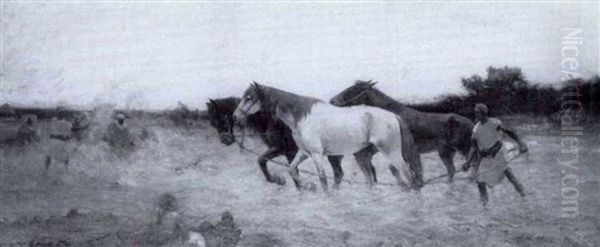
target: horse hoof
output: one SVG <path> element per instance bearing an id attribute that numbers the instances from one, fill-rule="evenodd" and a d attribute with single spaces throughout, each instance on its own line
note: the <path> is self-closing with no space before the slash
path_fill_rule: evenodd
<path id="1" fill-rule="evenodd" d="M 402 191 L 406 192 L 411 190 L 413 188 L 405 183 L 399 183 L 399 185 Z"/>
<path id="2" fill-rule="evenodd" d="M 270 182 L 283 186 L 287 183 L 286 182 L 285 178 L 278 175 L 274 175 L 272 177 L 272 181 Z"/>
<path id="3" fill-rule="evenodd" d="M 316 184 L 312 182 L 307 182 L 309 183 L 305 183 L 302 185 L 303 189 L 311 192 L 316 192 L 317 190 L 317 186 Z"/>

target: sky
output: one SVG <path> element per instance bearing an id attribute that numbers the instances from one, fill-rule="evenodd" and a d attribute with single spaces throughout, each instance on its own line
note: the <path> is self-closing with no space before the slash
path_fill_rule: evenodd
<path id="1" fill-rule="evenodd" d="M 543 3 L 435 2 L 386 3 L 344 2 L 255 2 L 235 3 L 135 1 L 1 1 L 1 40 L 0 103 L 53 107 L 61 105 L 89 108 L 99 104 L 113 104 L 117 107 L 135 109 L 159 109 L 174 108 L 179 100 L 192 108 L 204 109 L 207 99 L 239 95 L 254 81 L 303 95 L 307 95 L 327 100 L 359 79 L 379 81 L 378 87 L 391 96 L 409 102 L 426 101 L 442 95 L 462 92 L 459 79 L 476 74 L 485 75 L 487 66 L 518 66 L 530 81 L 538 83 L 557 83 L 561 77 L 561 38 L 567 34 L 562 28 L 583 28 L 577 71 L 587 78 L 599 72 L 599 54 L 600 10 L 598 2 Z"/>

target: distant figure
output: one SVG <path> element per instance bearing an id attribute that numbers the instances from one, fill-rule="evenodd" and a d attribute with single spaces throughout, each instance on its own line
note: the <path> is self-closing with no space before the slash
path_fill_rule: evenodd
<path id="1" fill-rule="evenodd" d="M 528 152 L 528 148 L 520 139 L 515 132 L 505 127 L 501 121 L 496 118 L 488 117 L 488 107 L 480 103 L 475 106 L 474 111 L 477 122 L 473 130 L 472 141 L 472 148 L 468 156 L 467 162 L 463 166 L 463 170 L 468 170 L 473 162 L 473 173 L 477 182 L 478 187 L 482 203 L 485 207 L 488 201 L 488 196 L 486 186 L 493 186 L 499 183 L 505 176 L 510 181 L 521 196 L 525 197 L 524 189 L 507 165 L 507 161 L 505 157 L 505 149 L 502 144 L 501 140 L 500 132 L 504 132 L 515 141 L 519 144 L 519 152 L 523 153 Z"/>
<path id="2" fill-rule="evenodd" d="M 27 118 L 27 120 L 22 124 L 17 133 L 16 138 L 17 143 L 22 145 L 26 145 L 40 140 L 39 133 L 35 127 L 34 126 L 34 122 L 32 118 Z"/>
<path id="3" fill-rule="evenodd" d="M 72 131 L 73 136 L 78 140 L 83 140 L 85 131 L 89 128 L 90 124 L 90 122 L 88 118 L 85 114 L 81 114 L 77 116 L 76 116 L 73 122 Z"/>
<path id="4" fill-rule="evenodd" d="M 56 118 L 51 121 L 49 128 L 49 142 L 45 162 L 45 166 L 44 175 L 46 175 L 50 167 L 53 160 L 64 164 L 66 170 L 68 170 L 70 155 L 74 148 L 74 144 L 69 142 L 72 137 L 72 123 L 66 119 L 66 112 L 62 111 L 59 111 Z"/>
<path id="5" fill-rule="evenodd" d="M 133 139 L 128 127 L 125 121 L 126 118 L 124 114 L 120 113 L 115 116 L 116 121 L 113 122 L 109 125 L 106 138 L 110 146 L 116 148 L 121 149 L 125 149 L 133 147 L 134 145 Z"/>

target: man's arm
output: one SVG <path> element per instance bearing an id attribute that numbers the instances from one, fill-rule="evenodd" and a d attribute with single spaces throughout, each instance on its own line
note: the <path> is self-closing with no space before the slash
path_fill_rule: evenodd
<path id="1" fill-rule="evenodd" d="M 478 146 L 477 142 L 473 139 L 471 141 L 472 144 L 471 147 L 467 156 L 467 160 L 463 165 L 462 167 L 463 171 L 467 171 L 471 166 L 471 163 L 477 159 L 478 155 L 477 150 L 478 150 Z"/>
<path id="2" fill-rule="evenodd" d="M 503 132 L 505 133 L 516 142 L 519 146 L 519 150 L 521 153 L 525 153 L 529 151 L 528 150 L 527 146 L 523 143 L 519 137 L 514 131 L 510 129 L 505 127 L 504 125 L 500 125 L 499 127 L 498 125 L 498 130 Z"/>

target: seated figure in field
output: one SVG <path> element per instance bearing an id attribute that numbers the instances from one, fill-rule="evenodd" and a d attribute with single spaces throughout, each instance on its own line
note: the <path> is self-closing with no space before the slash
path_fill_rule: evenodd
<path id="1" fill-rule="evenodd" d="M 130 131 L 126 122 L 126 118 L 124 114 L 120 113 L 115 116 L 115 121 L 111 123 L 108 127 L 107 133 L 106 135 L 106 139 L 111 147 L 119 149 L 125 149 L 132 148 L 134 145 L 133 137 Z"/>
<path id="2" fill-rule="evenodd" d="M 83 140 L 89 131 L 88 131 L 90 128 L 91 122 L 88 116 L 84 114 L 79 114 L 74 118 L 73 122 L 72 129 L 71 128 L 72 133 L 77 140 Z"/>

